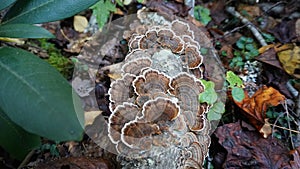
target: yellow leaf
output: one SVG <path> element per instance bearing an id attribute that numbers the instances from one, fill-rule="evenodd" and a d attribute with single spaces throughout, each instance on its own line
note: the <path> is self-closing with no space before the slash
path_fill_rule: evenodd
<path id="1" fill-rule="evenodd" d="M 73 25 L 76 31 L 81 32 L 85 31 L 84 30 L 88 25 L 88 19 L 87 21 L 86 17 L 78 15 L 76 15 L 75 17 L 74 15 L 74 20 Z"/>
<path id="2" fill-rule="evenodd" d="M 277 53 L 278 57 L 279 57 L 279 61 L 280 61 L 283 67 L 287 73 L 297 78 L 300 78 L 300 49 L 298 46 L 294 46 L 293 48 L 282 51 Z"/>

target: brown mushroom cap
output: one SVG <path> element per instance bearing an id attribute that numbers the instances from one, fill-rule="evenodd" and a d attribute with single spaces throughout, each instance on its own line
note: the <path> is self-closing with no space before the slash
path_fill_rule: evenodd
<path id="1" fill-rule="evenodd" d="M 191 130 L 201 130 L 204 126 L 201 119 L 204 112 L 198 100 L 198 95 L 202 92 L 204 91 L 204 87 L 200 81 L 193 76 L 190 75 L 186 73 L 180 73 L 177 77 L 173 78 L 171 82 L 171 88 L 170 93 L 174 95 L 175 97 L 179 99 L 179 104 L 184 115 Z"/>
<path id="2" fill-rule="evenodd" d="M 177 118 L 180 112 L 180 109 L 178 105 L 171 100 L 166 98 L 159 97 L 154 100 L 150 100 L 145 103 L 143 107 L 142 114 L 141 118 L 138 119 L 138 121 L 149 122 L 154 123 L 158 123 L 162 121 L 162 122 L 171 121 Z"/>
<path id="3" fill-rule="evenodd" d="M 142 49 L 156 48 L 158 47 L 157 40 L 157 34 L 156 30 L 150 29 L 152 30 L 148 30 L 145 35 L 145 36 L 142 37 L 139 44 L 139 48 Z"/>
<path id="4" fill-rule="evenodd" d="M 143 73 L 144 74 L 139 76 L 133 81 L 133 85 L 135 93 L 138 95 L 152 94 L 160 92 L 166 93 L 169 88 L 170 79 L 164 74 L 162 73 L 160 73 L 156 70 L 152 69 L 148 69 Z"/>
<path id="5" fill-rule="evenodd" d="M 117 143 L 118 143 L 121 138 L 121 131 L 125 124 L 135 119 L 139 113 L 140 111 L 138 107 L 136 105 L 128 103 L 125 103 L 122 105 L 117 106 L 110 116 L 108 122 L 108 134 L 112 142 L 116 144 Z"/>
<path id="6" fill-rule="evenodd" d="M 187 68 L 193 69 L 198 68 L 202 63 L 203 57 L 200 52 L 198 47 L 193 45 L 187 45 L 184 51 L 184 54 L 182 54 L 182 61 L 189 67 Z"/>
<path id="7" fill-rule="evenodd" d="M 175 32 L 177 36 L 187 35 L 191 37 L 193 40 L 194 38 L 194 33 L 191 29 L 190 31 L 190 26 L 186 23 L 179 20 L 174 20 L 171 24 L 172 31 L 173 29 L 174 31 Z"/>
<path id="8" fill-rule="evenodd" d="M 150 137 L 154 134 L 160 134 L 161 132 L 157 124 L 147 123 L 133 121 L 126 124 L 125 125 L 122 130 L 121 139 L 123 143 L 127 146 L 131 148 L 144 148 L 148 149 L 152 147 L 150 146 L 146 146 L 142 147 L 142 146 L 144 143 L 144 141 L 147 141 L 148 143 L 152 143 L 152 137 Z"/>
<path id="9" fill-rule="evenodd" d="M 120 79 L 119 79 L 112 83 L 111 84 L 109 91 L 108 91 L 110 103 L 110 110 L 113 111 L 118 105 L 122 105 L 124 101 L 125 102 L 133 102 L 132 99 L 132 95 L 133 91 L 132 82 L 133 81 L 135 76 L 134 75 L 126 74 Z"/>
<path id="10" fill-rule="evenodd" d="M 152 62 L 150 58 L 145 57 L 143 58 L 138 58 L 134 60 L 132 60 L 126 63 L 122 66 L 122 71 L 124 74 L 128 73 L 134 75 L 139 75 L 142 71 L 143 69 L 151 67 Z"/>

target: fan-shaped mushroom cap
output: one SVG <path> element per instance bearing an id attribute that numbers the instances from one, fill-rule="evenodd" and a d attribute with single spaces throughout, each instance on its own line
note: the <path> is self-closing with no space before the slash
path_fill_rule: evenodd
<path id="1" fill-rule="evenodd" d="M 194 33 L 191 29 L 190 31 L 190 26 L 186 23 L 179 20 L 174 20 L 171 24 L 172 31 L 173 29 L 174 31 L 175 32 L 177 36 L 187 35 L 194 39 Z"/>
<path id="2" fill-rule="evenodd" d="M 134 49 L 136 50 L 133 50 L 129 53 L 127 55 L 125 59 L 126 62 L 128 62 L 132 60 L 134 60 L 140 58 L 151 58 L 152 54 L 147 51 L 139 49 Z"/>
<path id="3" fill-rule="evenodd" d="M 122 103 L 125 102 L 133 102 L 131 94 L 133 93 L 133 91 L 132 82 L 135 76 L 129 74 L 125 74 L 121 79 L 119 79 L 112 83 L 111 84 L 109 91 L 108 91 L 110 103 L 110 110 L 112 111 L 114 110 L 116 106 L 124 104 Z"/>
<path id="4" fill-rule="evenodd" d="M 157 40 L 157 34 L 156 30 L 150 29 L 152 30 L 148 30 L 145 35 L 145 36 L 142 37 L 139 44 L 139 48 L 142 49 L 156 48 L 158 47 Z"/>
<path id="5" fill-rule="evenodd" d="M 133 82 L 133 84 L 134 90 L 137 95 L 152 94 L 160 92 L 166 93 L 169 88 L 170 79 L 164 74 L 157 71 L 153 69 L 147 69 L 143 74 L 143 75 L 138 76 Z"/>
<path id="6" fill-rule="evenodd" d="M 202 55 L 201 55 L 198 47 L 193 45 L 187 45 L 184 51 L 184 54 L 182 56 L 182 60 L 188 67 L 189 68 L 191 69 L 198 68 L 202 63 L 203 58 Z"/>
<path id="7" fill-rule="evenodd" d="M 122 66 L 122 71 L 124 74 L 128 73 L 134 75 L 139 75 L 143 69 L 151 67 L 152 62 L 150 58 L 146 58 L 147 57 L 143 58 L 138 58 L 134 60 L 132 60 L 126 63 Z"/>
<path id="8" fill-rule="evenodd" d="M 129 49 L 129 51 L 131 51 L 135 49 L 139 49 L 140 39 L 143 38 L 144 35 L 133 35 L 131 39 L 130 39 L 128 43 Z"/>
<path id="9" fill-rule="evenodd" d="M 138 119 L 138 121 L 142 121 L 148 123 L 146 122 L 156 123 L 170 121 L 174 121 L 172 120 L 176 119 L 180 112 L 180 109 L 178 105 L 171 100 L 166 98 L 159 97 L 154 100 L 150 100 L 145 103 L 143 107 L 142 114 L 141 118 Z"/>
<path id="10" fill-rule="evenodd" d="M 202 107 L 198 101 L 198 95 L 202 92 L 204 91 L 204 87 L 200 81 L 194 77 L 186 73 L 180 73 L 177 77 L 173 78 L 171 82 L 171 88 L 170 93 L 177 97 L 179 100 L 179 104 L 184 115 L 186 119 L 190 129 L 194 131 L 197 131 L 202 129 L 204 125 L 203 126 L 202 116 L 205 111 L 204 111 Z"/>
<path id="11" fill-rule="evenodd" d="M 150 137 L 154 134 L 160 134 L 161 132 L 157 124 L 150 123 L 146 123 L 134 121 L 127 123 L 122 130 L 121 139 L 123 143 L 127 146 L 131 148 L 148 149 L 152 147 L 150 146 L 144 145 L 145 142 L 152 143 L 152 137 Z"/>
<path id="12" fill-rule="evenodd" d="M 109 118 L 108 125 L 108 134 L 112 142 L 116 144 L 117 143 L 118 143 L 121 138 L 121 131 L 125 124 L 135 119 L 138 115 L 140 111 L 138 107 L 136 105 L 128 103 L 125 103 L 122 105 L 117 106 L 115 110 L 112 113 Z"/>

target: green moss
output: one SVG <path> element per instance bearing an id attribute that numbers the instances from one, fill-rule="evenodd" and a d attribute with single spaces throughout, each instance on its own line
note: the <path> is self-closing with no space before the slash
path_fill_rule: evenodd
<path id="1" fill-rule="evenodd" d="M 56 68 L 66 79 L 70 79 L 72 76 L 73 69 L 74 67 L 71 60 L 62 55 L 61 50 L 56 48 L 54 44 L 47 41 L 47 39 L 39 39 L 40 44 L 41 48 L 42 48 L 48 52 L 49 58 L 45 60 L 49 63 L 49 64 Z"/>

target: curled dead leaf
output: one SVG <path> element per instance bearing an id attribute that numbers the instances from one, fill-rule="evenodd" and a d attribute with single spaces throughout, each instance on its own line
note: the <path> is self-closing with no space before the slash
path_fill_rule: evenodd
<path id="1" fill-rule="evenodd" d="M 268 125 L 266 117 L 266 112 L 269 106 L 276 106 L 278 105 L 285 100 L 285 96 L 283 95 L 278 91 L 272 87 L 263 86 L 263 87 L 258 90 L 250 99 L 247 94 L 246 92 L 245 95 L 246 96 L 242 102 L 234 102 L 242 109 L 243 109 L 251 124 L 255 126 L 257 130 L 261 132 L 266 139 L 271 133 L 270 131 L 271 129 L 270 125 Z"/>

